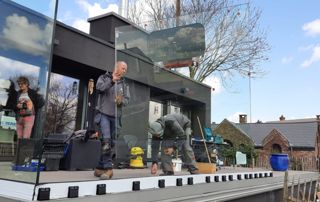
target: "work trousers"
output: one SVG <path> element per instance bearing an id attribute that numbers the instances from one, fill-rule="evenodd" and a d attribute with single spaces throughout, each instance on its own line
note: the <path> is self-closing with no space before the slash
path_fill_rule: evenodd
<path id="1" fill-rule="evenodd" d="M 161 143 L 161 167 L 164 173 L 169 171 L 173 172 L 172 155 L 173 154 L 166 154 L 165 151 L 168 147 L 169 148 L 175 147 L 178 153 L 182 155 L 182 160 L 184 164 L 185 164 L 189 171 L 192 171 L 197 170 L 196 164 L 195 157 L 194 153 L 189 141 L 189 137 L 186 137 L 186 139 L 170 140 L 162 140 Z M 157 143 L 155 141 L 155 144 L 152 149 L 157 149 L 156 147 Z M 155 153 L 157 152 L 151 152 L 155 155 L 157 154 Z M 152 156 L 154 157 L 151 158 L 156 159 L 156 156 Z M 159 146 L 158 149 L 159 151 Z"/>
<path id="2" fill-rule="evenodd" d="M 102 135 L 101 142 L 102 140 L 101 153 L 100 160 L 98 165 L 97 168 L 100 169 L 112 169 L 113 167 L 112 159 L 115 157 L 115 153 L 116 135 L 115 125 L 116 125 L 115 121 L 115 117 L 114 117 L 99 113 L 100 114 L 97 114 L 95 118 L 95 122 L 99 125 L 100 131 Z"/>

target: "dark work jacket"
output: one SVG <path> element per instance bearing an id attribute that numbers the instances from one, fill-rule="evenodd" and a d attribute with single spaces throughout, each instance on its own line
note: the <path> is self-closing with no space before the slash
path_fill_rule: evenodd
<path id="1" fill-rule="evenodd" d="M 157 122 L 158 122 L 162 125 L 164 129 L 163 136 L 162 138 L 165 139 L 186 139 L 188 134 L 185 133 L 187 128 L 191 129 L 191 122 L 185 115 L 181 114 L 168 114 L 158 119 Z"/>

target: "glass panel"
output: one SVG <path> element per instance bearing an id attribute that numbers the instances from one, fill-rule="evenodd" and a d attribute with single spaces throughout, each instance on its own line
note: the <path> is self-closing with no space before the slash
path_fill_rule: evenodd
<path id="1" fill-rule="evenodd" d="M 51 73 L 48 94 L 48 101 L 46 115 L 46 121 L 44 131 L 45 136 L 50 136 L 50 134 L 72 134 L 75 130 L 75 126 L 77 110 L 79 90 L 79 80 L 69 77 L 54 73 Z"/>
<path id="2" fill-rule="evenodd" d="M 115 61 L 125 61 L 128 65 L 128 70 L 126 76 L 126 82 L 130 90 L 130 100 L 128 105 L 121 105 L 116 108 L 118 117 L 116 119 L 118 123 L 123 123 L 117 129 L 118 138 L 117 141 L 117 161 L 115 164 L 126 161 L 132 167 L 142 167 L 148 165 L 150 170 L 150 162 L 157 159 L 155 154 L 152 159 L 152 149 L 154 149 L 153 153 L 158 154 L 161 148 L 157 149 L 153 147 L 154 142 L 159 142 L 159 140 L 150 141 L 151 134 L 148 134 L 149 124 L 164 115 L 169 114 L 180 114 L 173 117 L 185 132 L 189 117 L 192 131 L 194 131 L 194 135 L 199 136 L 199 128 L 196 121 L 198 116 L 206 125 L 210 120 L 210 111 L 210 88 L 192 80 L 175 71 L 179 68 L 184 69 L 192 68 L 196 65 L 195 61 L 204 54 L 205 46 L 205 33 L 204 26 L 197 22 L 196 16 L 198 15 L 179 17 L 179 26 L 176 26 L 177 19 L 166 19 L 161 21 L 145 23 L 145 27 L 125 26 L 116 28 L 116 56 Z M 136 155 L 132 155 L 132 148 L 139 147 L 146 153 L 140 155 L 140 159 Z M 175 157 L 182 158 L 182 144 L 175 152 Z M 165 136 L 175 139 L 179 133 L 174 133 L 170 134 L 165 132 Z M 185 165 L 195 165 L 195 162 L 185 162 Z M 155 112 L 160 110 L 161 105 L 161 112 L 155 116 Z M 128 160 L 128 156 L 133 156 L 133 159 Z M 127 139 L 135 139 L 133 143 Z M 184 113 L 186 118 L 181 120 Z M 184 140 L 188 142 L 191 137 Z M 170 124 L 165 124 L 168 128 Z M 152 100 L 157 102 L 150 102 Z"/>
<path id="3" fill-rule="evenodd" d="M 0 0 L 0 100 L 1 110 L 0 115 L 1 119 L 0 134 L 0 178 L 35 183 L 37 176 L 37 164 L 41 147 L 41 142 L 45 105 L 45 101 L 51 56 L 52 41 L 56 1 L 52 0 L 36 1 L 37 0 L 23 1 L 18 1 Z"/>

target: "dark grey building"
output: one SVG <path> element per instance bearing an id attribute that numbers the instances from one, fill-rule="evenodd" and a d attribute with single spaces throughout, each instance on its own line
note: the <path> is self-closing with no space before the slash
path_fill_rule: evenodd
<path id="1" fill-rule="evenodd" d="M 195 135 L 200 135 L 199 127 L 197 121 L 197 116 L 199 117 L 203 125 L 209 126 L 210 122 L 210 110 L 211 88 L 208 86 L 190 79 L 172 71 L 167 69 L 155 67 L 152 61 L 133 50 L 117 50 L 117 58 L 124 61 L 128 64 L 127 82 L 129 83 L 131 97 L 130 104 L 124 108 L 124 114 L 122 119 L 123 125 L 119 139 L 118 157 L 124 157 L 127 150 L 126 141 L 121 141 L 126 133 L 138 137 L 138 145 L 146 149 L 148 140 L 147 129 L 149 120 L 150 100 L 162 105 L 162 114 L 170 113 L 170 107 L 174 106 L 179 108 L 181 112 L 189 116 L 192 121 L 192 127 Z M 115 13 L 110 13 L 89 19 L 90 25 L 90 35 L 58 22 L 55 31 L 55 43 L 53 55 L 53 62 L 51 72 L 61 75 L 77 79 L 79 81 L 78 90 L 78 101 L 76 113 L 75 130 L 84 128 L 85 124 L 85 116 L 87 97 L 87 83 L 90 78 L 96 79 L 106 71 L 112 71 L 115 61 L 115 28 L 121 26 L 130 25 L 130 22 Z"/>

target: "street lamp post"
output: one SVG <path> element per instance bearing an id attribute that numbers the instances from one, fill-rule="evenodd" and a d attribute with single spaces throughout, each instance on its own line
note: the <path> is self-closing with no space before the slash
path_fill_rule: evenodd
<path id="1" fill-rule="evenodd" d="M 248 75 L 249 79 L 249 109 L 250 119 L 250 123 L 252 123 L 252 105 L 251 100 L 252 102 L 251 91 L 251 67 L 249 67 Z"/>

